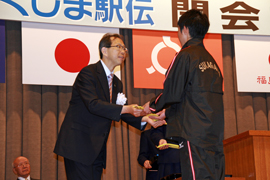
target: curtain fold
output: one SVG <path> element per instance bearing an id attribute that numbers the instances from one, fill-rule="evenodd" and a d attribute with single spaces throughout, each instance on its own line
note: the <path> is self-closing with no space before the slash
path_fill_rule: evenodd
<path id="1" fill-rule="evenodd" d="M 233 39 L 231 35 L 222 35 L 222 43 L 223 61 L 223 65 L 224 71 L 223 69 L 224 85 L 224 93 L 223 97 L 224 105 L 224 119 L 226 119 L 224 123 L 224 137 L 225 139 L 234 135 L 237 134 L 237 129 L 236 112 L 235 101 L 235 97 L 234 70 L 234 65 L 233 60 L 234 54 Z"/>
<path id="2" fill-rule="evenodd" d="M 6 140 L 0 145 L 6 147 L 4 152 L 5 156 L 6 168 L 4 172 L 6 173 L 5 176 L 6 179 L 13 179 L 14 177 L 11 164 L 16 157 L 22 153 L 23 139 L 23 121 L 22 117 L 23 113 L 23 101 L 22 103 L 23 92 L 21 67 L 22 67 L 21 58 L 21 23 L 12 21 L 6 21 L 6 84 L 6 99 L 5 104 L 6 108 L 6 112 L 2 112 L 6 114 Z M 4 84 L 0 84 L 2 86 Z"/>
<path id="3" fill-rule="evenodd" d="M 41 177 L 43 177 L 46 179 L 56 179 L 57 177 L 57 161 L 56 156 L 53 152 L 54 146 L 55 141 L 56 143 L 57 125 L 58 124 L 57 117 L 58 113 L 57 112 L 57 102 L 58 88 L 55 86 L 42 86 L 41 109 L 41 135 L 42 139 L 41 140 Z"/>
<path id="4" fill-rule="evenodd" d="M 42 121 L 41 116 L 42 111 L 41 110 L 42 103 L 41 98 L 42 97 L 41 86 L 25 85 L 23 85 L 23 94 L 22 101 L 23 105 L 22 107 L 23 111 L 22 122 L 23 126 L 22 127 L 22 154 L 29 159 L 30 165 L 31 163 L 31 174 L 33 178 L 40 177 L 41 163 L 41 144 L 42 140 L 41 133 L 41 125 Z"/>

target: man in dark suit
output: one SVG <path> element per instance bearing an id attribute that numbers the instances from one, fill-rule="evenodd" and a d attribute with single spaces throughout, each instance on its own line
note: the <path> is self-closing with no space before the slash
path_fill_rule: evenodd
<path id="1" fill-rule="evenodd" d="M 159 151 L 154 144 L 151 139 L 151 131 L 153 130 L 152 128 L 147 130 L 146 130 L 141 133 L 140 144 L 140 149 L 139 154 L 137 160 L 140 165 L 146 168 L 146 179 L 144 180 L 155 180 L 157 179 L 158 171 L 158 165 L 157 163 L 159 155 Z"/>
<path id="2" fill-rule="evenodd" d="M 148 122 L 154 126 L 163 121 L 155 122 L 147 116 L 139 117 L 142 111 L 133 107 L 135 105 L 126 105 L 123 97 L 119 94 L 123 92 L 123 86 L 121 81 L 114 75 L 111 84 L 110 78 L 115 67 L 123 63 L 126 57 L 127 50 L 119 34 L 105 34 L 100 41 L 99 46 L 99 52 L 101 60 L 94 64 L 89 65 L 83 68 L 78 75 L 74 83 L 70 103 L 64 120 L 61 127 L 54 151 L 57 154 L 64 157 L 67 180 L 100 180 L 103 170 L 106 166 L 106 145 L 112 121 L 118 121 L 121 119 L 139 130 L 144 128 L 141 122 Z"/>
<path id="3" fill-rule="evenodd" d="M 39 179 L 34 179 L 30 177 L 30 170 L 31 172 L 29 160 L 26 157 L 20 156 L 16 158 L 12 164 L 13 168 L 13 173 L 17 175 L 17 180 L 37 180 Z"/>
<path id="4" fill-rule="evenodd" d="M 156 180 L 159 180 L 170 175 L 177 177 L 181 177 L 181 173 L 180 156 L 180 149 L 169 148 L 169 147 L 170 146 L 166 145 L 159 148 L 158 168 L 158 174 Z M 164 144 L 170 143 L 172 144 L 176 144 L 176 142 L 170 140 L 165 138 L 166 132 L 166 124 L 162 126 L 155 129 L 152 129 L 151 134 L 151 139 L 153 143 L 157 146 Z"/>

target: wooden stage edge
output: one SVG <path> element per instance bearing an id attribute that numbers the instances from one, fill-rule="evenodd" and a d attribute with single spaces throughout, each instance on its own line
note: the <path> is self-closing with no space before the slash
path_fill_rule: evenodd
<path id="1" fill-rule="evenodd" d="M 232 142 L 243 139 L 244 138 L 252 136 L 270 136 L 270 131 L 262 131 L 254 130 L 250 130 L 245 132 L 244 132 L 232 137 L 225 140 L 223 140 L 223 145 L 225 145 Z"/>
<path id="2" fill-rule="evenodd" d="M 225 177 L 225 180 L 246 180 L 245 177 Z M 178 179 L 174 179 L 177 180 L 182 180 L 182 178 L 176 178 Z"/>

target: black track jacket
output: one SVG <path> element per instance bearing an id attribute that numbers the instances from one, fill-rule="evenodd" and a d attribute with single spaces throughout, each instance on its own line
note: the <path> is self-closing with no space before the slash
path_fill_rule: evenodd
<path id="1" fill-rule="evenodd" d="M 166 135 L 167 138 L 174 137 L 182 137 L 189 141 L 195 145 L 209 150 L 223 152 L 224 122 L 223 95 L 223 88 L 222 90 L 223 78 L 221 72 L 216 62 L 203 45 L 203 39 L 194 38 L 185 43 L 185 44 L 172 62 L 166 73 L 163 90 L 161 94 L 154 98 L 150 102 L 150 107 L 155 113 L 165 108 L 166 108 L 166 116 L 168 124 Z"/>

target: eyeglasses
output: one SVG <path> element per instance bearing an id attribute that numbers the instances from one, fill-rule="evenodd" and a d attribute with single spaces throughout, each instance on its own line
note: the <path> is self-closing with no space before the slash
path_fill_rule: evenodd
<path id="1" fill-rule="evenodd" d="M 114 45 L 116 46 L 109 46 L 106 48 L 115 47 L 116 47 L 120 50 L 128 51 L 128 49 L 124 46 L 118 45 Z"/>
<path id="2" fill-rule="evenodd" d="M 23 163 L 20 163 L 16 166 L 13 167 L 17 168 L 16 167 L 28 166 L 29 164 L 29 162 L 21 162 Z"/>

